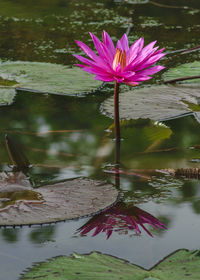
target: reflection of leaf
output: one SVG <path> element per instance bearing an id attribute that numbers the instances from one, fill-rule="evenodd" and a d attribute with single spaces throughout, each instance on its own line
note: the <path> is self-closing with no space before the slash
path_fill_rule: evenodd
<path id="1" fill-rule="evenodd" d="M 167 80 L 171 80 L 185 77 L 192 76 L 199 76 L 200 74 L 200 63 L 199 61 L 195 61 L 195 62 L 183 64 L 174 68 L 172 68 L 167 71 L 163 75 L 165 81 Z M 186 80 L 182 82 L 184 83 L 200 83 L 200 79 L 196 79 L 192 80 Z"/>
<path id="2" fill-rule="evenodd" d="M 169 138 L 172 133 L 171 129 L 163 124 L 161 123 L 157 123 L 155 124 L 154 122 L 146 120 L 138 120 L 137 122 L 134 120 L 121 120 L 120 123 L 120 128 L 121 130 L 133 127 L 141 127 L 142 132 L 140 133 L 144 133 L 146 138 L 148 138 L 149 141 L 156 141 L 164 139 Z M 107 129 L 110 130 L 114 130 L 114 124 L 113 124 Z"/>
<path id="3" fill-rule="evenodd" d="M 19 190 L 16 192 L 11 192 L 9 184 L 5 186 L 0 186 L 1 199 L 8 199 L 7 203 L 4 208 L 0 208 L 0 225 L 14 225 L 37 224 L 47 223 L 76 218 L 82 216 L 88 215 L 104 209 L 114 203 L 118 195 L 118 191 L 113 186 L 100 182 L 87 179 L 75 179 L 73 180 L 59 183 L 52 185 L 48 185 L 34 189 L 34 191 L 29 191 Z M 30 192 L 31 196 L 34 193 L 37 197 L 27 196 Z M 2 207 L 4 207 L 3 203 Z"/>
<path id="4" fill-rule="evenodd" d="M 200 87 L 184 86 L 156 86 L 145 88 L 136 89 L 126 92 L 120 94 L 120 118 L 130 120 L 130 119 L 147 118 L 151 119 L 155 121 L 161 121 L 178 117 L 192 112 L 191 107 L 193 104 L 196 105 L 198 104 L 198 98 L 200 98 Z M 109 116 L 113 117 L 113 97 L 109 97 L 103 104 L 101 108 L 102 108 L 102 112 Z"/>
<path id="5" fill-rule="evenodd" d="M 41 244 L 42 243 L 52 240 L 52 237 L 54 233 L 55 229 L 55 227 L 50 225 L 51 226 L 44 226 L 38 229 L 32 230 L 30 234 L 30 238 L 32 242 Z"/>
<path id="6" fill-rule="evenodd" d="M 30 164 L 28 160 L 24 154 L 23 152 L 23 148 L 19 146 L 19 144 L 14 140 L 14 136 L 13 138 L 10 136 L 6 135 L 6 145 L 8 153 L 10 157 L 10 159 L 15 166 L 16 166 L 17 170 L 24 170 L 28 168 Z"/>
<path id="7" fill-rule="evenodd" d="M 124 280 L 155 279 L 169 280 L 167 279 L 180 280 L 187 280 L 185 279 L 195 280 L 199 279 L 200 269 L 200 251 L 194 251 L 180 250 L 166 258 L 152 269 L 148 271 L 137 266 L 129 263 L 122 259 L 116 258 L 109 255 L 105 255 L 97 252 L 94 252 L 88 255 L 80 255 L 76 254 L 76 257 L 67 257 L 63 256 L 52 259 L 47 262 L 37 264 L 20 278 L 26 280 L 39 278 L 46 279 L 53 279 L 56 277 L 62 280 L 90 279 L 95 280 L 99 279 L 106 280 L 114 279 L 117 280 L 123 279 Z"/>
<path id="8" fill-rule="evenodd" d="M 87 92 L 94 90 L 101 85 L 101 82 L 95 80 L 89 75 L 85 72 L 77 68 L 69 68 L 65 66 L 56 64 L 45 63 L 29 62 L 14 62 L 10 63 L 4 63 L 0 65 L 0 77 L 2 77 L 10 80 L 17 81 L 19 87 L 29 89 L 36 91 L 51 93 L 61 93 L 71 94 Z"/>
<path id="9" fill-rule="evenodd" d="M 16 242 L 18 239 L 18 237 L 19 229 L 7 228 L 4 229 L 3 230 L 2 228 L 1 233 L 3 237 L 7 242 L 12 243 Z"/>
<path id="10" fill-rule="evenodd" d="M 144 130 L 145 133 L 147 138 L 151 141 L 156 141 L 164 139 L 169 138 L 172 133 L 171 129 L 167 127 L 166 126 L 161 124 L 157 124 L 157 125 L 145 127 Z"/>
<path id="11" fill-rule="evenodd" d="M 141 119 L 137 121 L 133 120 L 121 120 L 120 123 L 120 128 L 122 131 L 128 128 L 140 128 L 140 135 L 144 135 L 142 136 L 151 143 L 149 148 L 150 150 L 156 147 L 160 142 L 162 140 L 166 139 L 170 137 L 172 133 L 172 130 L 168 127 L 165 125 L 161 123 L 155 123 L 151 121 Z M 114 129 L 114 125 L 109 126 L 109 130 L 113 130 Z"/>

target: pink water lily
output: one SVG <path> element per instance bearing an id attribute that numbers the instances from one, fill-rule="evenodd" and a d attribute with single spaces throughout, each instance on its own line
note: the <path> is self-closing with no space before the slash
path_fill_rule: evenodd
<path id="1" fill-rule="evenodd" d="M 141 38 L 134 42 L 130 48 L 128 40 L 126 33 L 124 34 L 115 47 L 112 40 L 106 31 L 103 31 L 103 42 L 100 41 L 94 34 L 90 33 L 95 47 L 97 51 L 98 55 L 85 44 L 80 41 L 76 41 L 77 45 L 82 49 L 89 58 L 89 59 L 79 55 L 73 55 L 84 64 L 75 64 L 80 67 L 85 71 L 95 75 L 94 79 L 99 80 L 106 82 L 110 82 L 115 81 L 118 83 L 123 83 L 134 86 L 138 85 L 140 82 L 148 80 L 153 77 L 150 76 L 154 74 L 165 68 L 159 65 L 155 66 L 151 66 L 154 64 L 166 54 L 161 51 L 165 50 L 163 49 L 158 50 L 158 47 L 154 47 L 156 43 L 156 40 L 150 43 L 144 47 L 144 40 L 145 39 Z"/>

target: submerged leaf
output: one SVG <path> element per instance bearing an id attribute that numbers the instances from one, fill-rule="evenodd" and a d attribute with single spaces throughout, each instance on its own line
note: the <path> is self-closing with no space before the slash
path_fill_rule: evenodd
<path id="1" fill-rule="evenodd" d="M 161 121 L 174 118 L 179 117 L 185 114 L 192 113 L 191 108 L 195 108 L 191 105 L 198 105 L 198 98 L 200 98 L 200 87 L 182 86 L 156 86 L 152 87 L 138 89 L 135 89 L 127 92 L 121 93 L 119 98 L 120 102 L 120 119 L 130 119 L 147 118 L 151 119 L 155 121 Z M 107 115 L 113 117 L 113 97 L 111 97 L 105 101 L 102 106 L 102 112 Z"/>
<path id="2" fill-rule="evenodd" d="M 93 79 L 90 75 L 83 71 L 77 68 L 69 68 L 69 67 L 57 64 L 46 63 L 30 62 L 8 62 L 0 64 L 0 78 L 11 81 L 16 82 L 18 87 L 40 92 L 64 94 L 73 94 L 78 93 L 89 92 L 98 88 L 102 83 Z"/>
<path id="3" fill-rule="evenodd" d="M 55 184 L 56 185 L 48 185 L 33 189 L 27 181 L 26 176 L 21 173 L 12 173 L 13 176 L 5 173 L 1 173 L 0 184 L 0 226 L 4 225 L 5 226 L 39 224 L 47 223 L 76 218 L 83 216 L 92 214 L 104 209 L 113 204 L 117 200 L 118 192 L 113 186 L 97 181 L 86 179 L 81 179 L 81 178 Z"/>
<path id="4" fill-rule="evenodd" d="M 148 270 L 143 269 L 122 259 L 116 258 L 112 256 L 102 254 L 98 252 L 94 252 L 88 255 L 80 255 L 76 254 L 76 257 L 69 257 L 63 256 L 52 259 L 46 262 L 38 263 L 31 268 L 28 272 L 21 277 L 22 280 L 40 279 L 38 278 L 53 280 L 56 276 L 61 280 L 78 280 L 87 279 L 98 280 L 96 279 L 108 280 L 112 279 L 119 280 L 121 279 L 126 280 L 152 279 L 161 280 L 175 279 L 173 280 L 187 280 L 185 279 L 195 280 L 199 278 L 200 270 L 200 251 L 195 251 L 179 250 L 166 258 L 152 269 Z"/>

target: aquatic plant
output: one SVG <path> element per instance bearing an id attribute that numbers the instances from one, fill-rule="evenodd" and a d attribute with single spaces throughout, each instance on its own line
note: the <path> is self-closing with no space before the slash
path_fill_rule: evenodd
<path id="1" fill-rule="evenodd" d="M 115 103 L 114 107 L 115 133 L 115 138 L 120 138 L 119 123 L 119 83 L 124 83 L 132 86 L 136 86 L 141 82 L 151 79 L 151 76 L 165 68 L 161 65 L 153 66 L 156 62 L 164 56 L 163 49 L 158 50 L 158 46 L 154 48 L 156 41 L 150 43 L 144 47 L 144 38 L 141 38 L 136 41 L 129 47 L 128 37 L 125 33 L 120 40 L 119 39 L 115 47 L 111 38 L 106 31 L 103 31 L 103 42 L 100 41 L 94 34 L 90 33 L 92 39 L 98 55 L 85 44 L 80 41 L 76 41 L 77 45 L 81 48 L 90 59 L 75 54 L 73 55 L 84 64 L 75 64 L 83 70 L 96 76 L 93 79 L 108 82 L 115 82 Z"/>

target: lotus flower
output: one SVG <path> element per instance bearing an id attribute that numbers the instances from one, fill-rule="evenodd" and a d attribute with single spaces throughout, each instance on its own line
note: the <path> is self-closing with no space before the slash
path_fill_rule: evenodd
<path id="1" fill-rule="evenodd" d="M 107 240 L 111 235 L 113 231 L 123 234 L 127 234 L 129 230 L 134 230 L 138 236 L 141 234 L 140 225 L 152 238 L 152 235 L 143 224 L 148 224 L 155 228 L 160 229 L 166 229 L 165 225 L 160 221 L 150 214 L 134 206 L 128 207 L 123 203 L 117 203 L 115 206 L 95 216 L 91 219 L 84 225 L 78 230 L 82 236 L 86 235 L 88 233 L 92 230 L 95 229 L 95 230 L 92 236 L 95 236 L 101 232 L 106 232 Z"/>
<path id="2" fill-rule="evenodd" d="M 84 64 L 75 64 L 80 67 L 85 71 L 95 75 L 94 79 L 106 82 L 110 82 L 115 81 L 118 83 L 123 83 L 134 86 L 138 85 L 140 82 L 148 80 L 152 78 L 151 75 L 155 74 L 165 67 L 159 65 L 151 67 L 154 64 L 166 54 L 162 53 L 163 49 L 158 50 L 158 47 L 153 48 L 157 41 L 154 41 L 144 47 L 144 39 L 142 38 L 138 39 L 130 48 L 128 40 L 126 33 L 124 34 L 115 47 L 112 40 L 106 31 L 103 31 L 103 42 L 100 41 L 94 34 L 90 33 L 91 36 L 98 54 L 98 55 L 82 42 L 80 41 L 76 41 L 77 45 L 81 48 L 90 59 L 84 57 L 79 55 L 73 55 Z"/>

